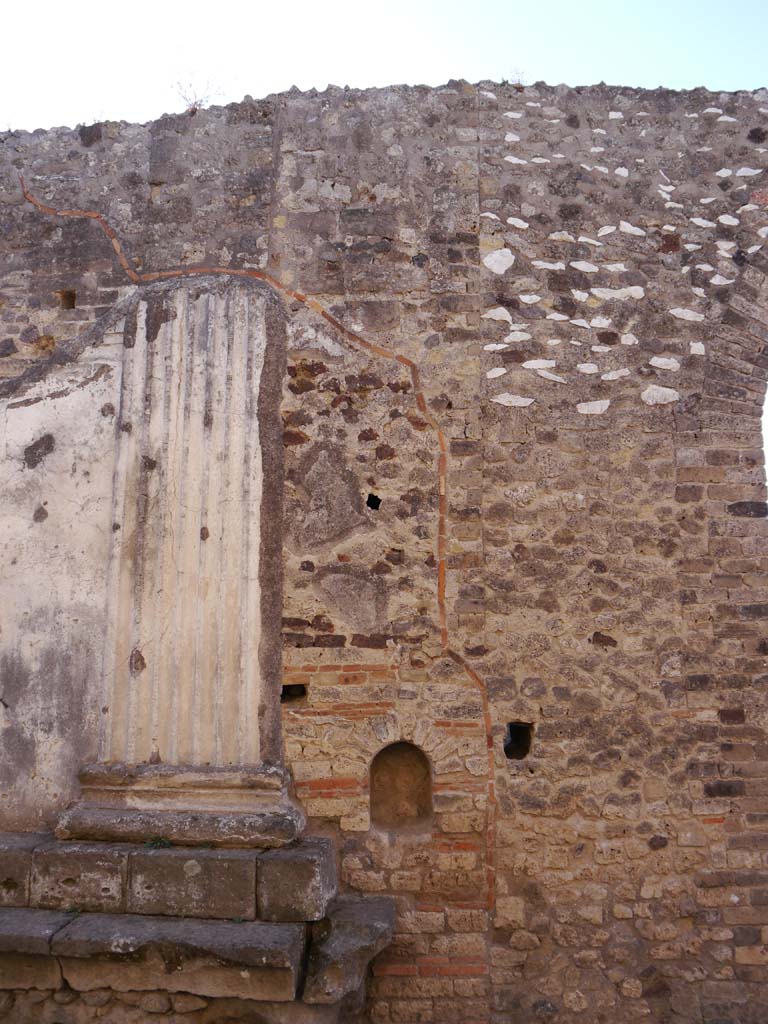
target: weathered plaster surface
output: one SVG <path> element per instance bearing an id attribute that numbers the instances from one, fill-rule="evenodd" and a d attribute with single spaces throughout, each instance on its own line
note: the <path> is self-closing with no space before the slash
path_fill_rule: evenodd
<path id="1" fill-rule="evenodd" d="M 375 971 L 372 1020 L 759 1020 L 765 1016 L 766 710 L 760 687 L 766 665 L 765 489 L 759 423 L 765 388 L 768 95 L 449 84 L 446 88 L 295 93 L 135 126 L 112 124 L 3 138 L 2 369 L 9 406 L 85 365 L 52 362 L 87 325 L 114 306 L 124 287 L 143 289 L 162 274 L 257 278 L 283 302 L 290 346 L 285 391 L 284 682 L 306 686 L 308 694 L 283 708 L 287 753 L 307 811 L 340 837 L 346 883 L 364 891 L 394 891 L 402 902 L 398 940 Z M 419 745 L 433 762 L 433 833 L 399 838 L 369 827 L 368 776 L 371 760 L 384 745 L 406 739 Z M 16 788 L 7 812 L 10 826 L 31 827 L 61 804 L 62 792 L 40 777 L 35 791 Z M 53 574 L 71 580 L 53 518 L 34 523 L 35 495 L 17 545 L 49 531 Z M 532 754 L 520 763 L 503 757 L 506 724 L 518 720 L 534 724 Z M 53 754 L 60 778 L 72 779 L 81 753 L 70 745 Z M 43 671 L 18 686 L 33 709 L 42 705 Z M 27 626 L 3 645 L 10 656 L 35 644 Z M 38 732 L 14 719 L 6 730 L 12 744 Z M 61 658 L 81 650 L 68 626 L 57 646 Z M 26 482 L 60 452 L 57 446 L 35 469 L 9 469 Z M 76 290 L 76 308 L 61 309 L 57 292 Z"/>

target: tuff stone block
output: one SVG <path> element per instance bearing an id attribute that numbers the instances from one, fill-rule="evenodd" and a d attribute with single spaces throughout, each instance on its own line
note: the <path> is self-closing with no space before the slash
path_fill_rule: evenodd
<path id="1" fill-rule="evenodd" d="M 253 851 L 207 850 L 191 848 L 135 850 L 130 854 L 130 877 L 127 896 L 127 912 L 136 914 L 182 916 L 201 918 L 237 918 L 252 921 L 256 912 L 256 870 L 257 856 Z"/>
<path id="2" fill-rule="evenodd" d="M 51 957 L 12 953 L 2 953 L 0 957 L 0 990 L 18 990 L 29 989 L 56 990 L 61 986 L 62 976 L 59 963 Z"/>
<path id="3" fill-rule="evenodd" d="M 27 905 L 29 898 L 30 883 L 33 851 L 48 840 L 48 836 L 32 833 L 1 833 L 0 838 L 0 907 L 22 907 Z"/>
<path id="4" fill-rule="evenodd" d="M 33 856 L 30 898 L 31 905 L 39 908 L 103 912 L 124 910 L 129 847 L 107 844 L 65 843 L 53 843 L 35 851 Z"/>
<path id="5" fill-rule="evenodd" d="M 260 858 L 257 871 L 257 888 L 258 918 L 271 921 L 318 921 L 324 916 L 329 902 L 336 894 L 337 882 L 335 851 L 329 839 L 307 839 L 292 848 L 267 852 Z"/>

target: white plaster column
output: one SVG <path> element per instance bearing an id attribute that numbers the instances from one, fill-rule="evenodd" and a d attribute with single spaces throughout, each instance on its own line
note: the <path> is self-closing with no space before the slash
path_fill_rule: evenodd
<path id="1" fill-rule="evenodd" d="M 124 836 L 134 828 L 130 815 L 199 812 L 193 828 L 188 817 L 175 823 L 175 837 L 188 830 L 192 839 L 201 840 L 199 816 L 220 810 L 232 814 L 273 813 L 286 800 L 279 724 L 281 573 L 282 448 L 278 402 L 284 362 L 284 325 L 275 299 L 261 287 L 221 279 L 190 280 L 151 288 L 137 296 L 125 319 L 122 376 L 117 423 L 105 653 L 101 683 L 101 729 L 99 763 L 83 769 L 84 801 L 62 819 L 61 833 L 98 835 Z M 207 823 L 210 842 L 220 838 L 221 824 Z M 168 818 L 156 821 L 157 835 L 169 832 Z M 121 822 L 107 812 L 120 810 Z M 253 841 L 254 822 L 246 830 Z"/>

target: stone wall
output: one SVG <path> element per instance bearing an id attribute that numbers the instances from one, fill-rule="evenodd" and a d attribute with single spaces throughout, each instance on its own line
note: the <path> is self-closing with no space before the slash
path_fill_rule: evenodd
<path id="1" fill-rule="evenodd" d="M 108 329 L 115 305 L 165 277 L 255 279 L 280 300 L 290 339 L 284 394 L 284 736 L 297 792 L 316 829 L 335 836 L 349 888 L 398 896 L 398 936 L 375 966 L 368 1017 L 374 1022 L 602 1021 L 759 1022 L 768 1014 L 768 743 L 763 687 L 768 653 L 764 475 L 760 425 L 767 369 L 768 95 L 458 84 L 285 95 L 165 118 L 144 127 L 115 123 L 1 136 L 0 383 L 4 412 L 0 827 L 25 830 L 45 828 L 76 791 L 76 769 L 95 752 L 107 575 L 118 353 Z M 432 762 L 432 820 L 426 831 L 370 828 L 369 769 L 381 748 L 404 739 L 422 748 Z M 505 757 L 505 736 L 513 721 L 532 725 L 531 751 L 521 760 Z"/>

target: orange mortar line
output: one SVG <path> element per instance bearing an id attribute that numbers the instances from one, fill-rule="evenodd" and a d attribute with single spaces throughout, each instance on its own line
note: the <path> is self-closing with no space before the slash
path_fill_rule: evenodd
<path id="1" fill-rule="evenodd" d="M 267 272 L 251 269 L 235 269 L 220 267 L 182 268 L 140 274 L 126 256 L 118 236 L 105 217 L 97 211 L 74 209 L 57 209 L 41 203 L 27 188 L 23 176 L 19 175 L 22 193 L 26 201 L 46 215 L 90 219 L 97 223 L 108 240 L 125 275 L 136 285 L 177 278 L 215 275 L 250 278 L 262 281 L 276 291 L 300 303 L 320 316 L 357 347 L 387 360 L 396 362 L 408 370 L 418 408 L 437 436 L 439 449 L 438 460 L 438 526 L 437 549 L 438 574 L 437 595 L 438 615 L 443 651 L 465 670 L 481 691 L 488 749 L 488 808 L 489 818 L 487 847 L 488 905 L 492 907 L 495 900 L 495 828 L 496 802 L 495 769 L 487 694 L 482 680 L 466 663 L 462 657 L 447 647 L 449 643 L 445 597 L 446 580 L 447 458 L 448 453 L 446 437 L 438 421 L 429 410 L 422 388 L 419 367 L 413 360 L 369 341 L 346 327 L 315 300 L 288 287 Z"/>
<path id="2" fill-rule="evenodd" d="M 478 689 L 482 703 L 487 753 L 487 824 L 486 847 L 486 865 L 488 892 L 488 909 L 493 909 L 495 903 L 496 881 L 495 845 L 497 807 L 496 776 L 492 732 L 492 724 L 487 690 L 481 678 L 460 654 L 448 648 L 446 652 L 456 664 L 462 668 Z"/>

